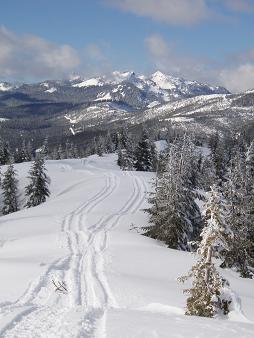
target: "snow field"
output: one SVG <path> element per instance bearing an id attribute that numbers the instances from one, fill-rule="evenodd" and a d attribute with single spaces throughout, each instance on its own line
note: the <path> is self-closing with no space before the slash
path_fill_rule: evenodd
<path id="1" fill-rule="evenodd" d="M 108 337 L 112 338 L 127 337 L 254 337 L 254 306 L 253 281 L 239 278 L 233 271 L 223 271 L 236 295 L 236 309 L 230 313 L 229 319 L 209 319 L 184 316 L 185 297 L 181 291 L 189 285 L 182 285 L 177 282 L 177 278 L 189 270 L 195 258 L 188 253 L 167 249 L 163 244 L 140 235 L 135 229 L 147 225 L 147 216 L 142 210 L 147 207 L 146 194 L 151 188 L 152 173 L 130 172 L 122 172 L 117 168 L 115 155 L 107 155 L 101 158 L 94 156 L 80 160 L 48 161 L 47 166 L 51 182 L 51 196 L 46 203 L 35 208 L 23 210 L 0 218 L 0 337 L 36 338 L 41 337 Z M 20 178 L 20 188 L 25 187 L 28 163 L 16 165 Z M 56 292 L 52 281 L 65 281 L 67 292 Z"/>

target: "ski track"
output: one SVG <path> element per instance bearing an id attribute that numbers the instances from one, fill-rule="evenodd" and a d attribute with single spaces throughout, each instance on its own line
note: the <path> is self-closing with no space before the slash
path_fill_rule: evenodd
<path id="1" fill-rule="evenodd" d="M 59 258 L 51 263 L 38 279 L 31 283 L 22 296 L 12 303 L 0 304 L 0 320 L 15 311 L 16 313 L 0 332 L 0 336 L 5 338 L 74 337 L 106 337 L 106 331 L 107 309 L 112 308 L 117 308 L 118 304 L 111 290 L 104 272 L 104 253 L 107 248 L 109 231 L 116 227 L 123 216 L 127 214 L 135 214 L 143 205 L 147 188 L 146 184 L 143 178 L 131 172 L 122 172 L 118 175 L 111 173 L 104 175 L 104 185 L 101 190 L 87 201 L 67 215 L 62 221 L 61 230 L 65 245 L 70 253 L 66 256 Z M 121 176 L 130 181 L 132 185 L 131 193 L 124 205 L 116 212 L 102 217 L 94 224 L 87 227 L 87 216 L 97 208 L 119 188 Z M 65 282 L 68 290 L 66 294 L 54 292 L 52 279 Z"/>

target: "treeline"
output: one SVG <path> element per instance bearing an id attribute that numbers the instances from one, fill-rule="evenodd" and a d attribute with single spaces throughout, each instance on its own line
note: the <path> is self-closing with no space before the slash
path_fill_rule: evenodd
<path id="1" fill-rule="evenodd" d="M 214 263 L 213 258 L 219 258 L 220 268 L 232 268 L 245 278 L 253 278 L 254 270 L 254 141 L 248 144 L 240 137 L 226 141 L 217 134 L 210 138 L 209 147 L 197 147 L 195 139 L 186 135 L 177 138 L 170 143 L 167 150 L 158 158 L 156 177 L 154 181 L 154 191 L 149 197 L 150 206 L 146 211 L 149 216 L 150 225 L 143 228 L 145 235 L 162 241 L 169 247 L 180 250 L 198 252 L 199 259 L 187 276 L 180 278 L 182 282 L 190 277 L 194 280 L 192 288 L 185 290 L 189 295 L 187 302 L 186 314 L 212 317 L 219 313 L 228 314 L 232 300 L 228 282 L 221 277 Z"/>

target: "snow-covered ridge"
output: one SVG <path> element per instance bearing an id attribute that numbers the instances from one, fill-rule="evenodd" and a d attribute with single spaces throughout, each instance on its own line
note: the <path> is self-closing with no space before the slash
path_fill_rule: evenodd
<path id="1" fill-rule="evenodd" d="M 80 88 L 84 88 L 92 86 L 103 86 L 105 84 L 105 80 L 104 82 L 103 78 L 90 78 L 92 79 L 85 80 L 78 83 L 71 85 L 74 87 Z"/>
<path id="2" fill-rule="evenodd" d="M 95 78 L 85 79 L 79 82 L 72 84 L 73 87 L 84 88 L 91 86 L 116 85 L 124 82 L 128 82 L 132 84 L 141 90 L 147 93 L 151 92 L 158 95 L 162 101 L 170 101 L 174 98 L 178 98 L 198 95 L 205 94 L 224 94 L 229 92 L 226 89 L 221 87 L 211 86 L 197 82 L 198 81 L 191 81 L 180 78 L 165 74 L 160 71 L 158 71 L 148 76 L 135 74 L 133 71 L 128 71 L 122 72 L 118 71 L 114 71 L 109 75 Z"/>

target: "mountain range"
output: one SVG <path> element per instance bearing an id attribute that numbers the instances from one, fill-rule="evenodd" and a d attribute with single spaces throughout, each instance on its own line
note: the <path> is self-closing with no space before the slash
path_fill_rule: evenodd
<path id="1" fill-rule="evenodd" d="M 36 130 L 50 135 L 54 135 L 57 127 L 58 133 L 71 136 L 89 129 L 107 129 L 123 122 L 133 125 L 155 122 L 165 126 L 169 124 L 174 127 L 186 129 L 200 133 L 209 133 L 247 127 L 251 125 L 254 120 L 254 91 L 250 90 L 244 93 L 232 94 L 225 88 L 197 82 L 171 76 L 158 71 L 148 76 L 136 74 L 130 71 L 123 72 L 115 71 L 109 75 L 85 79 L 80 76 L 74 76 L 67 80 L 52 80 L 29 84 L 13 84 L 5 82 L 0 82 L 0 129 L 7 120 L 9 126 L 13 120 L 16 126 L 18 120 L 19 131 L 22 135 L 36 126 Z M 25 123 L 25 127 L 19 127 Z M 13 131 L 16 127 L 11 127 Z"/>

